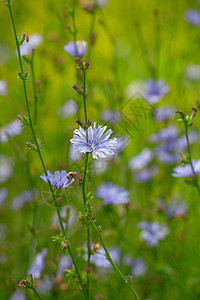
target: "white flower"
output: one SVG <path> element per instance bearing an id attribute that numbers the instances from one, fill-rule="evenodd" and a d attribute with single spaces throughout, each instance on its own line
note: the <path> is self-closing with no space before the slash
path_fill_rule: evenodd
<path id="1" fill-rule="evenodd" d="M 26 56 L 32 54 L 32 51 L 38 47 L 42 42 L 43 44 L 43 36 L 41 34 L 35 33 L 29 36 L 29 42 L 28 42 L 25 40 L 23 44 L 20 46 L 20 50 L 21 56 Z"/>

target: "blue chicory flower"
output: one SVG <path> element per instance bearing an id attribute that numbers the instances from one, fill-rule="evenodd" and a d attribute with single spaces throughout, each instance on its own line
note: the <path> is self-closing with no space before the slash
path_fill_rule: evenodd
<path id="1" fill-rule="evenodd" d="M 60 172 L 58 171 L 56 171 L 54 175 L 50 173 L 49 169 L 47 172 L 47 176 L 43 173 L 44 174 L 39 177 L 42 179 L 47 183 L 50 182 L 51 186 L 57 190 L 61 190 L 71 185 L 75 180 L 73 177 L 72 179 L 70 178 L 69 180 L 67 172 L 64 170 Z"/>
<path id="2" fill-rule="evenodd" d="M 110 109 L 106 109 L 102 111 L 101 112 L 101 119 L 105 122 L 109 123 L 113 125 L 118 123 L 120 121 L 121 117 L 120 113 L 118 112 L 120 111 L 115 111 Z"/>
<path id="3" fill-rule="evenodd" d="M 175 217 L 178 218 L 183 216 L 186 215 L 187 211 L 188 211 L 188 207 L 186 203 L 184 202 L 179 201 L 175 200 L 172 203 L 165 208 L 165 213 L 167 217 L 167 218 L 171 218 Z"/>
<path id="4" fill-rule="evenodd" d="M 175 117 L 176 108 L 173 106 L 171 106 L 167 105 L 169 106 L 164 105 L 164 106 L 157 108 L 156 109 L 154 114 L 154 118 L 156 122 L 166 122 L 166 121 Z"/>
<path id="5" fill-rule="evenodd" d="M 152 160 L 153 159 L 153 155 L 152 150 L 148 148 L 144 148 L 139 154 L 130 159 L 129 164 L 130 168 L 135 171 L 136 170 L 140 170 L 147 166 Z"/>
<path id="6" fill-rule="evenodd" d="M 184 17 L 187 22 L 192 25 L 198 27 L 200 27 L 200 12 L 197 10 L 191 8 L 189 9 L 185 12 L 185 13 Z"/>
<path id="7" fill-rule="evenodd" d="M 170 90 L 169 85 L 168 87 L 165 83 L 165 80 L 159 79 L 161 80 L 156 81 L 155 79 L 151 79 L 147 81 L 144 87 L 144 96 L 146 100 L 147 100 L 149 104 L 154 104 L 160 101 Z"/>
<path id="8" fill-rule="evenodd" d="M 147 247 L 157 247 L 159 243 L 159 241 L 164 239 L 165 237 L 169 232 L 169 231 L 166 225 L 157 221 L 151 222 L 145 221 L 141 221 L 143 222 L 138 223 L 138 228 L 142 229 L 140 236 L 141 240 L 146 242 Z"/>
<path id="9" fill-rule="evenodd" d="M 98 128 L 96 128 L 96 123 L 94 123 L 94 128 L 91 126 L 88 128 L 87 135 L 83 128 L 79 126 L 79 129 L 75 129 L 73 137 L 70 141 L 74 146 L 77 150 L 78 148 L 81 153 L 90 152 L 92 153 L 94 159 L 98 159 L 98 157 L 103 158 L 109 157 L 110 154 L 114 154 L 114 150 L 116 149 L 117 142 L 117 138 L 109 139 L 110 135 L 112 134 L 112 130 L 110 129 L 104 134 L 106 130 L 107 126 L 101 127 L 103 126 L 98 125 Z"/>
<path id="10" fill-rule="evenodd" d="M 24 191 L 17 195 L 12 201 L 11 205 L 13 210 L 20 210 L 24 205 L 26 203 L 32 202 L 34 198 L 35 191 L 33 190 L 31 191 Z"/>
<path id="11" fill-rule="evenodd" d="M 7 197 L 8 195 L 8 189 L 7 188 L 4 188 L 0 189 L 0 208 L 1 206 Z"/>
<path id="12" fill-rule="evenodd" d="M 104 205 L 108 205 L 110 204 L 115 205 L 124 204 L 129 202 L 129 192 L 122 187 L 119 187 L 119 186 L 112 183 L 113 182 L 110 182 L 106 183 L 102 183 L 98 189 L 97 188 L 96 195 L 97 197 L 103 199 L 103 203 Z"/>
<path id="13" fill-rule="evenodd" d="M 0 129 L 0 143 L 4 143 L 8 141 L 9 139 L 9 137 L 14 137 L 12 136 L 20 135 L 23 129 L 22 124 L 17 120 L 16 120 L 12 122 L 6 126 Z"/>
<path id="14" fill-rule="evenodd" d="M 190 164 L 186 164 L 183 166 L 178 166 L 173 169 L 172 177 L 193 177 L 199 174 L 200 172 L 200 160 L 191 159 L 193 160 L 191 161 L 194 171 L 194 173 Z"/>
<path id="15" fill-rule="evenodd" d="M 41 252 L 37 254 L 33 263 L 29 269 L 27 273 L 31 273 L 34 279 L 39 279 L 44 268 L 45 263 L 45 259 L 47 255 L 48 251 L 45 247 Z"/>
<path id="16" fill-rule="evenodd" d="M 77 41 L 74 43 L 73 41 L 69 41 L 71 42 L 68 42 L 68 44 L 64 45 L 63 50 L 64 48 L 64 51 L 68 53 L 70 55 L 74 57 L 80 57 L 80 58 L 84 56 L 87 50 L 87 42 L 85 41 Z"/>

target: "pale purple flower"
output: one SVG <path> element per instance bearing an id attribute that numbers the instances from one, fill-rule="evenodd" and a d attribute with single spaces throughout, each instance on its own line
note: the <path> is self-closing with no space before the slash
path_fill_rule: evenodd
<path id="1" fill-rule="evenodd" d="M 42 35 L 38 33 L 35 33 L 29 36 L 29 42 L 28 42 L 25 40 L 23 44 L 20 46 L 20 50 L 21 56 L 24 56 L 31 55 L 33 50 L 37 48 L 39 45 L 43 43 L 43 39 L 44 40 Z"/>
<path id="2" fill-rule="evenodd" d="M 115 205 L 124 204 L 129 202 L 129 192 L 122 187 L 119 187 L 119 186 L 112 183 L 113 182 L 110 182 L 106 183 L 102 183 L 98 189 L 97 188 L 96 195 L 97 197 L 103 199 L 103 203 L 104 205 L 108 205 L 110 204 Z"/>
<path id="3" fill-rule="evenodd" d="M 17 290 L 16 290 L 9 299 L 10 300 L 26 300 L 26 296 L 23 291 Z"/>
<path id="4" fill-rule="evenodd" d="M 133 170 L 140 170 L 147 166 L 152 160 L 153 158 L 153 154 L 152 150 L 148 148 L 144 148 L 140 153 L 129 160 L 129 165 L 132 171 Z"/>
<path id="5" fill-rule="evenodd" d="M 108 2 L 108 0 L 96 0 L 96 5 L 100 8 L 105 8 L 103 7 L 107 6 Z"/>
<path id="6" fill-rule="evenodd" d="M 7 197 L 8 195 L 8 189 L 7 188 L 4 188 L 0 189 L 0 208 L 1 206 Z"/>
<path id="7" fill-rule="evenodd" d="M 158 108 L 156 108 L 154 115 L 154 119 L 158 122 L 166 122 L 166 121 L 175 117 L 176 108 L 173 106 L 168 106 L 170 105 L 166 106 L 166 105 Z"/>
<path id="8" fill-rule="evenodd" d="M 160 101 L 170 90 L 169 86 L 166 85 L 165 80 L 159 79 L 161 80 L 156 81 L 155 79 L 151 79 L 147 81 L 144 87 L 144 96 L 148 103 L 153 104 L 154 104 Z"/>
<path id="9" fill-rule="evenodd" d="M 140 234 L 140 238 L 141 240 L 146 242 L 147 247 L 157 247 L 159 243 L 159 241 L 164 239 L 165 237 L 169 232 L 168 228 L 167 228 L 166 224 L 158 222 L 158 221 L 151 222 L 145 221 L 141 221 L 143 222 L 138 223 L 138 228 L 142 229 L 141 233 Z"/>
<path id="10" fill-rule="evenodd" d="M 134 180 L 137 182 L 143 183 L 148 182 L 153 178 L 151 177 L 154 177 L 158 175 L 159 170 L 157 166 L 153 165 L 151 167 L 147 168 L 144 169 L 139 171 L 134 174 Z"/>
<path id="11" fill-rule="evenodd" d="M 48 251 L 45 247 L 41 252 L 37 254 L 33 263 L 29 269 L 27 273 L 31 273 L 34 279 L 39 279 L 44 268 L 45 264 L 45 259 L 47 255 Z"/>
<path id="12" fill-rule="evenodd" d="M 167 218 L 178 217 L 180 217 L 186 215 L 187 211 L 188 211 L 188 207 L 186 203 L 184 202 L 174 200 L 172 204 L 168 205 L 165 210 L 165 215 L 166 213 Z"/>
<path id="13" fill-rule="evenodd" d="M 9 137 L 14 137 L 12 136 L 20 135 L 23 129 L 22 124 L 17 120 L 16 120 L 12 122 L 6 126 L 0 129 L 0 143 L 4 143 L 8 141 L 9 139 Z"/>
<path id="14" fill-rule="evenodd" d="M 132 273 L 133 277 L 137 278 L 143 276 L 146 272 L 147 269 L 145 261 L 141 258 L 136 258 L 138 259 L 134 259 L 132 263 Z"/>
<path id="15" fill-rule="evenodd" d="M 137 278 L 142 276 L 146 273 L 147 269 L 145 261 L 141 257 L 133 259 L 131 256 L 126 255 L 126 256 L 123 257 L 123 263 L 127 266 L 132 268 L 132 274 L 134 278 Z"/>
<path id="16" fill-rule="evenodd" d="M 0 80 L 0 96 L 4 97 L 7 96 L 8 92 L 7 89 L 7 85 L 8 85 L 6 80 Z"/>
<path id="17" fill-rule="evenodd" d="M 6 158 L 2 155 L 0 155 L 0 184 L 5 182 L 6 181 L 12 176 L 13 172 L 13 168 L 11 164 L 11 160 L 8 158 Z"/>
<path id="18" fill-rule="evenodd" d="M 180 155 L 177 153 L 172 153 L 162 150 L 159 151 L 158 147 L 156 150 L 157 150 L 156 157 L 158 161 L 158 162 L 170 165 L 176 163 L 174 162 L 178 162 L 180 159 Z"/>
<path id="19" fill-rule="evenodd" d="M 34 190 L 32 191 L 24 191 L 19 194 L 12 200 L 11 205 L 12 209 L 15 210 L 20 210 L 24 205 L 26 203 L 32 202 L 34 198 L 34 194 L 35 192 Z"/>
<path id="20" fill-rule="evenodd" d="M 200 27 L 200 13 L 199 11 L 192 8 L 191 8 L 189 9 L 188 9 L 185 13 L 184 17 L 187 22 L 192 25 L 198 27 Z"/>
<path id="21" fill-rule="evenodd" d="M 76 221 L 76 211 L 73 207 L 68 205 L 69 206 L 63 207 L 60 210 L 60 215 L 63 220 L 63 226 L 65 229 L 71 227 Z M 53 215 L 52 220 L 52 225 L 53 229 L 61 229 L 60 226 L 60 225 L 56 211 Z"/>
<path id="22" fill-rule="evenodd" d="M 71 99 L 67 101 L 66 101 L 63 106 L 62 106 L 57 110 L 57 114 L 60 119 L 62 119 L 69 118 L 73 116 L 77 113 L 78 107 L 77 103 L 72 99 Z"/>
<path id="23" fill-rule="evenodd" d="M 186 164 L 183 166 L 178 166 L 173 169 L 173 171 L 172 176 L 175 177 L 194 177 L 194 176 L 199 174 L 200 172 L 200 160 L 198 160 L 192 159 L 192 165 L 194 170 L 194 174 L 192 168 L 190 164 Z"/>
<path id="24" fill-rule="evenodd" d="M 67 176 L 67 172 L 64 170 L 60 172 L 58 171 L 56 171 L 54 175 L 50 173 L 49 169 L 47 172 L 47 176 L 43 173 L 44 174 L 39 177 L 42 179 L 47 183 L 50 182 L 51 186 L 57 190 L 61 190 L 71 185 L 75 180 L 74 178 L 70 179 Z"/>
<path id="25" fill-rule="evenodd" d="M 55 278 L 51 275 L 52 276 L 47 275 L 43 275 L 45 276 L 39 281 L 37 288 L 38 293 L 44 296 L 50 295 L 49 294 L 52 288 L 55 281 Z"/>
<path id="26" fill-rule="evenodd" d="M 104 134 L 106 130 L 107 126 L 101 127 L 103 126 L 98 125 L 98 128 L 96 128 L 96 121 L 94 124 L 94 128 L 91 126 L 88 128 L 87 135 L 85 130 L 80 126 L 74 132 L 73 138 L 70 140 L 76 149 L 79 149 L 81 153 L 90 152 L 92 153 L 94 159 L 103 158 L 107 158 L 110 154 L 114 154 L 114 150 L 116 149 L 117 142 L 116 138 L 109 139 L 110 135 L 112 134 L 112 130 L 110 129 Z"/>
<path id="27" fill-rule="evenodd" d="M 150 141 L 155 143 L 160 142 L 166 141 L 174 143 L 175 142 L 178 135 L 178 131 L 176 127 L 172 125 L 170 125 L 167 127 L 162 129 L 157 133 L 150 135 Z"/>
<path id="28" fill-rule="evenodd" d="M 118 123 L 120 121 L 121 117 L 120 113 L 118 111 L 110 110 L 112 109 L 107 109 L 102 111 L 101 112 L 101 119 L 105 122 L 109 123 L 113 125 Z"/>
<path id="29" fill-rule="evenodd" d="M 106 254 L 103 248 L 101 247 L 96 253 L 91 255 L 90 260 L 91 264 L 93 264 L 97 267 L 102 268 L 111 268 L 112 266 L 108 260 L 105 257 Z M 109 248 L 108 251 L 111 257 L 114 262 L 114 263 L 118 264 L 120 260 L 120 250 L 116 247 L 111 247 L 113 248 Z M 83 257 L 85 261 L 86 259 L 87 261 L 87 248 L 88 247 L 84 246 L 84 249 L 86 253 Z M 92 249 L 92 244 L 91 247 Z"/>
<path id="30" fill-rule="evenodd" d="M 175 149 L 177 152 L 185 150 L 188 146 L 186 136 L 184 135 L 180 137 L 175 144 Z M 188 137 L 190 145 L 194 144 L 199 138 L 199 137 L 198 133 L 194 130 L 191 130 L 188 135 Z"/>
<path id="31" fill-rule="evenodd" d="M 87 42 L 85 41 L 77 41 L 74 43 L 73 41 L 69 41 L 71 42 L 68 42 L 68 44 L 64 45 L 63 50 L 64 48 L 64 51 L 68 53 L 70 55 L 74 57 L 80 57 L 80 58 L 84 56 L 87 50 Z"/>
<path id="32" fill-rule="evenodd" d="M 197 81 L 200 80 L 200 65 L 197 65 L 191 64 L 186 66 L 184 71 L 185 77 L 193 81 Z"/>
<path id="33" fill-rule="evenodd" d="M 68 269 L 71 265 L 72 267 L 72 261 L 69 255 L 61 255 L 59 262 L 58 267 L 56 274 L 56 276 L 62 276 L 64 274 L 64 270 Z"/>

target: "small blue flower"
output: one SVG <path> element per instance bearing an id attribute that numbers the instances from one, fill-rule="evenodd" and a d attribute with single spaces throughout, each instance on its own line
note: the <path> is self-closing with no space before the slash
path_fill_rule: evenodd
<path id="1" fill-rule="evenodd" d="M 34 279 L 39 279 L 44 268 L 45 264 L 45 259 L 47 255 L 48 251 L 45 247 L 40 254 L 39 252 L 38 254 L 37 254 L 33 263 L 29 269 L 27 273 L 31 273 Z"/>
<path id="2" fill-rule="evenodd" d="M 156 81 L 155 79 L 151 79 L 147 81 L 144 87 L 144 96 L 146 99 L 150 104 L 154 104 L 160 101 L 170 90 L 169 85 L 168 87 L 165 83 L 165 80 L 161 80 L 163 79 Z"/>
<path id="3" fill-rule="evenodd" d="M 184 15 L 186 21 L 190 24 L 197 27 L 200 27 L 200 12 L 197 10 L 190 8 L 192 9 L 188 9 L 185 13 L 185 17 Z"/>
<path id="4" fill-rule="evenodd" d="M 87 135 L 83 128 L 79 126 L 79 129 L 75 129 L 73 137 L 70 141 L 74 146 L 77 150 L 78 148 L 81 153 L 89 152 L 93 152 L 92 153 L 94 159 L 98 159 L 98 157 L 103 158 L 109 157 L 110 154 L 114 154 L 114 150 L 116 149 L 117 142 L 117 138 L 109 139 L 110 135 L 112 134 L 112 130 L 110 129 L 104 134 L 106 130 L 107 126 L 101 127 L 103 126 L 98 125 L 98 128 L 96 128 L 96 123 L 94 123 L 94 128 L 91 126 L 88 128 Z"/>
<path id="5" fill-rule="evenodd" d="M 109 268 L 113 267 L 112 266 L 105 256 L 106 254 L 103 248 L 101 247 L 99 250 L 95 251 L 95 253 L 91 255 L 90 260 L 91 264 L 93 264 L 97 267 L 104 269 Z M 112 247 L 107 249 L 114 263 L 119 264 L 120 258 L 120 252 L 119 248 L 115 247 Z M 87 248 L 85 244 L 84 246 L 85 254 L 83 257 L 84 260 L 87 260 Z M 92 250 L 93 246 L 91 243 L 91 248 Z"/>
<path id="6" fill-rule="evenodd" d="M 175 177 L 194 177 L 196 173 L 197 176 L 200 172 L 200 160 L 198 160 L 192 159 L 192 163 L 195 174 L 193 172 L 192 168 L 190 164 L 187 164 L 183 166 L 178 166 L 173 169 L 173 171 L 172 176 Z"/>
<path id="7" fill-rule="evenodd" d="M 140 183 L 149 182 L 152 178 L 153 177 L 157 176 L 159 171 L 158 167 L 154 165 L 150 166 L 152 167 L 146 168 L 144 169 L 139 171 L 134 174 L 134 180 L 139 183 L 140 181 Z"/>
<path id="8" fill-rule="evenodd" d="M 32 202 L 34 198 L 35 193 L 36 195 L 36 190 L 31 190 L 33 191 L 24 191 L 17 195 L 12 201 L 11 205 L 13 210 L 20 210 L 24 205 L 24 204 Z"/>
<path id="9" fill-rule="evenodd" d="M 156 109 L 154 115 L 154 119 L 158 122 L 166 122 L 166 121 L 175 117 L 176 108 L 173 106 L 171 106 L 167 105 L 169 106 L 164 105 L 164 106 L 157 108 Z"/>
<path id="10" fill-rule="evenodd" d="M 101 111 L 101 119 L 105 122 L 109 123 L 113 125 L 119 123 L 120 119 L 121 119 L 121 115 L 120 115 L 119 111 L 111 110 L 112 109 L 108 109 Z"/>
<path id="11" fill-rule="evenodd" d="M 139 154 L 131 158 L 129 162 L 129 167 L 130 165 L 131 170 L 137 170 L 137 171 L 142 169 L 148 165 L 152 160 L 153 159 L 153 155 L 152 150 L 148 148 L 144 148 Z"/>
<path id="12" fill-rule="evenodd" d="M 51 186 L 55 188 L 57 190 L 61 190 L 71 185 L 75 180 L 74 178 L 70 179 L 66 176 L 68 175 L 66 171 L 64 171 L 64 170 L 60 172 L 58 171 L 55 172 L 55 175 L 51 174 L 49 170 L 47 172 L 48 175 L 47 176 L 43 173 L 44 174 L 39 177 L 42 179 L 47 183 L 50 182 Z"/>
<path id="13" fill-rule="evenodd" d="M 22 124 L 17 120 L 16 120 L 12 122 L 6 126 L 0 129 L 0 143 L 4 143 L 8 141 L 9 139 L 9 137 L 14 137 L 12 136 L 20 135 L 23 129 Z"/>
<path id="14" fill-rule="evenodd" d="M 186 215 L 187 211 L 188 211 L 188 207 L 186 203 L 184 202 L 177 201 L 173 201 L 173 203 L 167 206 L 166 210 L 165 208 L 165 213 L 167 217 L 167 218 L 171 218 L 174 217 L 179 218 L 185 215 Z"/>
<path id="15" fill-rule="evenodd" d="M 116 185 L 111 182 L 107 182 L 109 183 L 102 183 L 98 189 L 97 188 L 96 195 L 97 197 L 103 199 L 103 204 L 106 205 L 110 204 L 115 205 L 124 204 L 129 202 L 129 195 L 128 191 L 123 188 Z"/>
<path id="16" fill-rule="evenodd" d="M 83 41 L 76 41 L 76 43 L 75 43 L 71 41 L 69 42 L 67 43 L 69 44 L 64 45 L 63 49 L 70 55 L 74 57 L 80 57 L 80 58 L 84 56 L 87 50 L 87 42 Z"/>
<path id="17" fill-rule="evenodd" d="M 165 237 L 169 232 L 169 231 L 166 225 L 157 221 L 151 222 L 145 221 L 141 221 L 143 222 L 138 223 L 138 228 L 142 229 L 140 236 L 141 240 L 146 242 L 147 247 L 154 247 L 158 246 L 160 240 L 163 240 Z"/>

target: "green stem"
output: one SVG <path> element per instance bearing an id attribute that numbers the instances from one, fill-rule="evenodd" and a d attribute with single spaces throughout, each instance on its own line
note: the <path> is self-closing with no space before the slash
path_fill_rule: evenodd
<path id="1" fill-rule="evenodd" d="M 86 99 L 86 71 L 87 70 L 83 69 L 83 94 L 84 108 L 85 119 L 85 123 L 86 123 L 88 122 L 87 115 Z"/>
<path id="2" fill-rule="evenodd" d="M 73 0 L 73 6 L 71 14 L 72 18 L 73 30 L 72 35 L 73 33 L 73 39 L 75 48 L 76 58 L 78 55 L 78 51 L 76 43 L 77 39 L 77 32 L 75 18 L 75 12 L 76 0 Z"/>
<path id="3" fill-rule="evenodd" d="M 189 160 L 192 170 L 192 171 L 194 175 L 194 182 L 200 196 L 200 188 L 198 182 L 197 175 L 194 170 L 193 164 L 192 163 L 191 152 L 189 139 L 188 132 L 188 127 L 186 123 L 187 122 L 184 122 L 185 128 L 185 134 L 187 142 L 187 146 L 188 150 Z"/>
<path id="4" fill-rule="evenodd" d="M 37 297 L 38 299 L 42 300 L 41 296 L 39 294 L 35 288 L 33 287 L 31 288 Z"/>
<path id="5" fill-rule="evenodd" d="M 103 247 L 106 254 L 106 257 L 108 261 L 109 261 L 116 272 L 117 272 L 124 282 L 128 287 L 134 296 L 139 300 L 140 300 L 140 298 L 130 284 L 128 283 L 126 278 L 122 273 L 117 266 L 113 261 L 111 257 L 103 240 L 100 234 L 98 229 L 95 224 L 92 218 L 91 212 L 90 214 L 90 220 L 93 227 Z"/>
<path id="6" fill-rule="evenodd" d="M 29 106 L 27 94 L 26 85 L 25 80 L 23 80 L 23 86 L 26 104 L 29 120 L 32 134 L 37 150 L 40 160 L 44 170 L 44 173 L 47 177 L 47 172 L 45 164 L 41 153 L 35 133 L 33 125 Z M 8 1 L 8 6 L 12 24 L 13 29 L 16 43 L 19 61 L 20 67 L 22 73 L 23 75 L 23 67 L 21 55 L 20 51 L 20 47 L 18 43 L 17 35 L 13 16 L 10 1 Z M 49 181 L 48 182 L 49 188 L 56 207 L 56 209 L 60 225 L 63 236 L 65 237 L 65 231 L 62 220 L 60 214 L 55 195 L 54 195 L 52 187 Z M 84 293 L 85 299 L 87 299 L 87 295 L 78 269 L 76 264 L 72 253 L 70 247 L 69 243 L 68 245 L 68 249 L 78 276 L 83 293 Z"/>
<path id="7" fill-rule="evenodd" d="M 34 100 L 34 122 L 36 125 L 37 121 L 37 102 L 36 87 L 35 78 L 34 63 L 34 50 L 32 50 L 31 64 L 30 62 L 31 67 L 32 83 L 33 88 Z"/>

